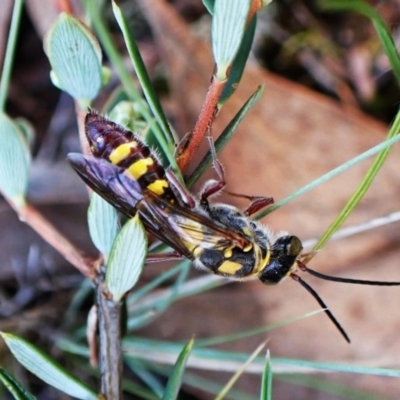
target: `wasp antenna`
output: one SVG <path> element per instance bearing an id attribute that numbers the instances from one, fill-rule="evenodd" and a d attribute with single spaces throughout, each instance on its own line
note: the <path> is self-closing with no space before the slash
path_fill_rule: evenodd
<path id="1" fill-rule="evenodd" d="M 297 275 L 293 273 L 292 272 L 291 277 L 291 278 L 298 282 L 311 294 L 321 307 L 322 307 L 329 318 L 340 332 L 346 341 L 349 343 L 351 342 L 349 337 L 343 328 L 324 302 L 314 289 Z"/>
<path id="2" fill-rule="evenodd" d="M 303 271 L 310 273 L 312 275 L 317 277 L 321 279 L 337 282 L 365 285 L 386 286 L 400 286 L 400 282 L 381 281 L 377 281 L 363 280 L 347 278 L 337 277 L 326 275 L 316 271 L 309 268 L 303 263 L 298 262 L 299 268 Z"/>

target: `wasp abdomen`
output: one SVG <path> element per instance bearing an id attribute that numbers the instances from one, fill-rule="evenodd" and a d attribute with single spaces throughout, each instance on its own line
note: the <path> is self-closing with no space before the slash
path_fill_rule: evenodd
<path id="1" fill-rule="evenodd" d="M 224 251 L 212 249 L 204 249 L 198 259 L 204 267 L 216 274 L 222 276 L 240 278 L 250 276 L 254 268 L 255 262 L 255 257 L 253 252 L 243 252 L 243 250 L 234 248 L 228 258 L 224 253 Z"/>
<path id="2" fill-rule="evenodd" d="M 85 120 L 86 134 L 92 152 L 95 157 L 106 159 L 115 165 L 127 170 L 139 183 L 143 190 L 149 190 L 161 197 L 171 202 L 176 202 L 176 197 L 165 175 L 165 170 L 149 147 L 134 133 L 107 119 L 91 110 L 87 115 Z"/>

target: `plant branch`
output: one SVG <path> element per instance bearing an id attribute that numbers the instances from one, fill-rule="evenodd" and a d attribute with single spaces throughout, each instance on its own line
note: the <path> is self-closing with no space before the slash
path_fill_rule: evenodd
<path id="1" fill-rule="evenodd" d="M 222 92 L 226 84 L 226 81 L 219 81 L 214 75 L 209 88 L 207 94 L 193 130 L 184 140 L 184 142 L 178 150 L 177 162 L 182 174 L 186 171 L 189 165 L 189 164 L 200 145 L 202 140 L 207 133 L 218 112 L 218 102 Z"/>
<path id="2" fill-rule="evenodd" d="M 28 224 L 33 229 L 47 242 L 57 250 L 61 255 L 81 272 L 86 278 L 93 280 L 95 276 L 95 270 L 93 261 L 83 256 L 77 248 L 63 235 L 41 214 L 35 208 L 28 204 L 21 208 L 16 208 L 12 202 L 9 202 L 19 216 L 20 220 Z"/>
<path id="3" fill-rule="evenodd" d="M 108 399 L 122 399 L 122 362 L 121 339 L 121 303 L 117 303 L 108 298 L 105 289 L 104 274 L 101 274 L 97 280 L 96 285 L 96 292 L 98 311 L 99 335 L 100 346 L 99 353 L 99 361 L 101 377 L 101 393 Z"/>

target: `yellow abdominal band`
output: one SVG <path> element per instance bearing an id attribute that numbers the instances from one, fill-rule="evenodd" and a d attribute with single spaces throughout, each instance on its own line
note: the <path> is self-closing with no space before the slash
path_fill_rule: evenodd
<path id="1" fill-rule="evenodd" d="M 112 151 L 109 157 L 110 161 L 114 164 L 116 165 L 124 159 L 131 154 L 131 150 L 136 148 L 138 144 L 135 140 L 131 142 L 122 144 Z"/>

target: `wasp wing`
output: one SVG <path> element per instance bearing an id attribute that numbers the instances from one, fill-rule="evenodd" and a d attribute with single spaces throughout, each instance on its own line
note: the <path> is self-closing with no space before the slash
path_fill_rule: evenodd
<path id="1" fill-rule="evenodd" d="M 193 259 L 193 255 L 182 242 L 179 236 L 168 226 L 168 222 L 164 215 L 157 210 L 157 206 L 151 202 L 153 198 L 144 193 L 139 183 L 129 174 L 123 169 L 105 160 L 91 156 L 86 156 L 76 153 L 70 153 L 68 158 L 72 166 L 85 183 L 119 211 L 129 217 L 133 217 L 138 211 L 142 221 L 149 232 L 187 258 Z"/>
<path id="2" fill-rule="evenodd" d="M 123 174 L 124 171 L 120 168 L 115 166 L 108 161 L 90 156 L 86 156 L 76 153 L 69 153 L 68 158 L 72 166 L 84 182 L 107 201 L 124 214 L 132 218 L 136 213 L 136 207 L 138 203 L 144 199 L 144 194 L 138 182 L 133 179 L 129 181 L 129 186 L 127 186 Z"/>
<path id="3" fill-rule="evenodd" d="M 133 216 L 138 212 L 147 230 L 159 239 L 189 259 L 194 259 L 193 248 L 198 246 L 205 248 L 223 249 L 237 246 L 242 248 L 249 244 L 248 239 L 238 233 L 234 232 L 215 222 L 205 215 L 193 211 L 177 204 L 172 204 L 148 190 L 143 190 L 138 182 L 125 170 L 103 159 L 74 153 L 68 156 L 73 167 L 80 176 L 90 187 L 121 212 L 129 217 Z"/>

